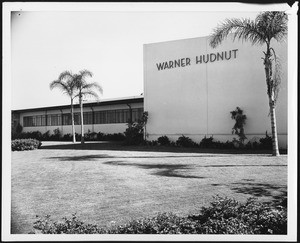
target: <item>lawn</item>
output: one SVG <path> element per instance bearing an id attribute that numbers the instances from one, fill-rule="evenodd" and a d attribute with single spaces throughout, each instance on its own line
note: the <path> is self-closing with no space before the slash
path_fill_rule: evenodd
<path id="1" fill-rule="evenodd" d="M 185 215 L 199 212 L 201 206 L 207 206 L 213 199 L 215 195 L 232 197 L 240 201 L 245 201 L 248 197 L 253 196 L 263 201 L 273 201 L 285 196 L 287 192 L 287 154 L 276 158 L 266 154 L 235 154 L 218 152 L 213 154 L 205 151 L 182 149 L 180 151 L 161 149 L 157 152 L 145 147 L 126 147 L 118 145 L 102 143 L 93 143 L 82 146 L 78 144 L 43 142 L 42 149 L 32 151 L 12 152 L 12 218 L 11 233 L 26 233 L 30 232 L 37 215 L 51 215 L 53 219 L 58 220 L 75 212 L 80 220 L 102 226 L 107 226 L 113 223 L 121 224 L 131 219 L 154 216 L 159 212 L 173 212 L 179 215 Z"/>

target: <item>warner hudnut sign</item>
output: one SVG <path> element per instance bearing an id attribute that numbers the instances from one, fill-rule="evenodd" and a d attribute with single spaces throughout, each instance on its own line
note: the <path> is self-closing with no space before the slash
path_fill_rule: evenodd
<path id="1" fill-rule="evenodd" d="M 197 56 L 192 59 L 188 57 L 184 58 L 156 63 L 156 66 L 159 71 L 166 69 L 170 69 L 175 68 L 188 66 L 192 64 L 199 64 L 211 62 L 227 60 L 238 58 L 237 57 L 238 48 L 233 50 L 225 51 L 214 53 L 205 54 Z"/>

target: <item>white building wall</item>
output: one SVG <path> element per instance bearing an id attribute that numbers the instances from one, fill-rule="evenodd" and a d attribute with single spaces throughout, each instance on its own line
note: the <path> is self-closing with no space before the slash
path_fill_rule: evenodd
<path id="1" fill-rule="evenodd" d="M 148 140 L 156 139 L 160 136 L 168 135 L 173 141 L 183 134 L 198 142 L 205 136 L 213 136 L 216 140 L 225 141 L 237 136 L 231 134 L 234 122 L 231 118 L 230 112 L 238 106 L 243 109 L 247 118 L 245 128 L 245 132 L 248 139 L 255 137 L 264 137 L 266 131 L 271 135 L 271 124 L 270 120 L 264 68 L 262 59 L 265 47 L 253 46 L 247 42 L 233 42 L 230 38 L 226 40 L 217 49 L 212 49 L 208 43 L 208 37 L 195 38 L 144 45 L 144 110 L 149 112 L 149 118 L 147 126 Z M 287 148 L 287 44 L 272 43 L 274 48 L 282 63 L 282 81 L 276 113 L 279 144 L 280 148 Z M 219 53 L 232 50 L 238 50 L 231 53 L 231 59 L 196 64 L 196 56 L 204 55 L 214 53 Z M 157 64 L 167 61 L 177 60 L 182 58 L 190 58 L 190 65 L 162 70 L 158 71 Z"/>

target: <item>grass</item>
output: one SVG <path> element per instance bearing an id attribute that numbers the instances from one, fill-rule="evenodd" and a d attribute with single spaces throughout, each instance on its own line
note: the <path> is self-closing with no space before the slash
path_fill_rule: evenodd
<path id="1" fill-rule="evenodd" d="M 139 147 L 126 147 L 118 145 L 103 143 L 84 144 L 83 148 L 80 144 L 43 142 L 42 149 L 32 151 L 12 152 L 12 218 L 11 233 L 26 233 L 30 232 L 37 215 L 43 215 L 50 214 L 53 219 L 59 220 L 64 216 L 69 216 L 73 213 L 77 213 L 78 218 L 83 221 L 105 226 L 115 223 L 120 224 L 132 219 L 155 216 L 159 212 L 171 212 L 182 215 L 197 213 L 201 207 L 209 204 L 215 195 L 233 197 L 240 202 L 251 196 L 257 197 L 262 201 L 273 201 L 286 196 L 287 190 L 287 156 L 273 157 L 268 154 L 238 154 L 210 153 L 182 149 L 178 152 L 172 151 L 164 151 L 162 147 L 159 152 L 151 151 L 147 148 Z"/>

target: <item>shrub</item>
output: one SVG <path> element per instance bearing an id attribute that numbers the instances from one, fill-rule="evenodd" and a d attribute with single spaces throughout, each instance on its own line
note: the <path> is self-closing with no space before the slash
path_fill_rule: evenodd
<path id="1" fill-rule="evenodd" d="M 72 134 L 69 133 L 64 135 L 63 136 L 61 139 L 63 141 L 73 141 L 73 137 Z"/>
<path id="2" fill-rule="evenodd" d="M 201 140 L 200 144 L 200 148 L 212 148 L 214 143 L 213 138 L 212 136 L 208 138 L 206 138 L 206 136 Z"/>
<path id="3" fill-rule="evenodd" d="M 51 140 L 58 141 L 60 141 L 62 137 L 62 134 L 60 130 L 58 129 L 60 128 L 57 128 L 53 130 L 53 134 L 49 137 L 51 137 Z"/>
<path id="4" fill-rule="evenodd" d="M 39 140 L 33 139 L 18 139 L 11 141 L 11 147 L 12 151 L 17 151 L 32 150 L 40 148 L 42 144 Z"/>
<path id="5" fill-rule="evenodd" d="M 157 146 L 158 145 L 158 141 L 157 140 L 153 140 L 151 141 L 144 141 L 145 143 L 145 145 L 152 146 Z"/>
<path id="6" fill-rule="evenodd" d="M 134 122 L 126 129 L 125 134 L 126 139 L 125 140 L 125 144 L 128 145 L 138 145 L 142 143 L 144 141 L 143 136 L 143 132 L 142 128 L 139 124 Z"/>
<path id="7" fill-rule="evenodd" d="M 245 136 L 244 130 L 244 126 L 246 122 L 247 116 L 243 114 L 243 110 L 238 107 L 237 106 L 235 110 L 230 112 L 231 113 L 231 117 L 234 121 L 235 119 L 235 124 L 233 128 L 232 129 L 232 134 L 236 134 L 238 135 L 240 144 L 243 144 L 244 140 L 248 137 Z"/>
<path id="8" fill-rule="evenodd" d="M 130 122 L 128 123 L 128 127 L 124 133 L 125 135 L 125 144 L 128 145 L 138 145 L 143 144 L 145 140 L 144 135 L 144 130 L 146 126 L 148 118 L 148 112 L 143 112 L 143 114 L 141 118 L 136 122 Z"/>
<path id="9" fill-rule="evenodd" d="M 50 131 L 49 130 L 42 135 L 42 140 L 45 141 L 49 141 L 50 139 Z"/>
<path id="10" fill-rule="evenodd" d="M 209 207 L 202 207 L 199 214 L 182 217 L 172 213 L 160 213 L 156 216 L 151 218 L 144 218 L 130 221 L 123 225 L 113 225 L 109 227 L 102 228 L 92 224 L 87 224 L 77 219 L 76 214 L 73 214 L 71 219 L 63 218 L 63 222 L 55 222 L 51 220 L 49 215 L 42 217 L 36 216 L 38 218 L 33 227 L 37 230 L 37 233 L 50 234 L 142 234 L 287 234 L 287 215 L 286 208 L 278 205 L 267 203 L 259 203 L 255 198 L 250 198 L 244 203 L 239 203 L 233 199 L 218 197 L 218 195 Z"/>
<path id="11" fill-rule="evenodd" d="M 196 145 L 196 143 L 191 140 L 193 139 L 190 139 L 190 138 L 183 135 L 181 136 L 180 136 L 176 142 L 176 145 L 182 147 L 195 147 Z"/>
<path id="12" fill-rule="evenodd" d="M 269 137 L 266 130 L 266 134 L 265 138 L 262 138 L 258 141 L 260 141 L 259 148 L 264 149 L 272 149 L 272 138 L 270 135 Z"/>
<path id="13" fill-rule="evenodd" d="M 201 233 L 212 234 L 287 234 L 287 209 L 281 206 L 269 203 L 260 203 L 254 198 L 248 198 L 245 204 L 240 203 L 233 199 L 224 198 L 217 196 L 209 207 L 202 207 L 200 214 L 195 216 L 195 215 L 189 217 L 200 222 L 202 226 Z"/>
<path id="14" fill-rule="evenodd" d="M 166 136 L 162 136 L 157 139 L 157 140 L 159 144 L 164 146 L 165 145 L 170 145 L 170 141 L 168 137 Z"/>
<path id="15" fill-rule="evenodd" d="M 97 133 L 95 132 L 91 132 L 88 128 L 88 132 L 84 134 L 84 140 L 87 141 L 96 141 L 97 139 Z"/>

